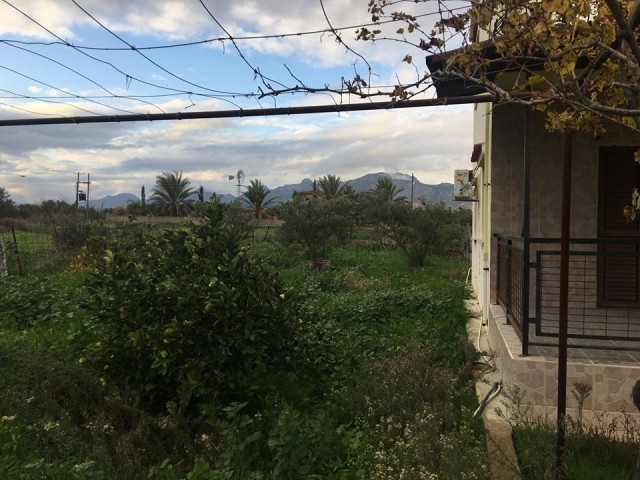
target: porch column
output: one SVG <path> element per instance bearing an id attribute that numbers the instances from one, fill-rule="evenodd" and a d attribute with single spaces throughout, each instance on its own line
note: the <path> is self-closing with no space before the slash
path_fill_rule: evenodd
<path id="1" fill-rule="evenodd" d="M 559 336 L 558 359 L 558 386 L 557 409 L 557 433 L 556 456 L 556 480 L 562 480 L 566 479 L 566 468 L 564 460 L 566 432 L 565 428 L 566 406 L 567 374 L 568 301 L 569 267 L 570 237 L 571 188 L 572 163 L 572 137 L 571 133 L 564 133 L 563 146 L 562 197 L 561 240 L 560 251 L 560 287 L 559 310 Z"/>
<path id="2" fill-rule="evenodd" d="M 523 165 L 524 177 L 523 186 L 523 218 L 522 235 L 523 239 L 522 298 L 522 313 L 522 356 L 528 356 L 529 338 L 529 309 L 530 299 L 529 295 L 530 283 L 530 213 L 531 165 L 529 151 L 530 127 L 530 108 L 525 108 L 524 118 L 523 141 Z"/>

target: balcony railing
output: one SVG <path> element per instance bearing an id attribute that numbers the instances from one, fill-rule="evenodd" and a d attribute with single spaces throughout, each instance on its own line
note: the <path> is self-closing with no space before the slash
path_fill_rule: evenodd
<path id="1" fill-rule="evenodd" d="M 569 347 L 580 348 L 618 349 L 631 350 L 638 348 L 630 342 L 640 341 L 640 238 L 618 238 L 614 239 L 571 239 L 569 270 L 568 311 Z M 496 235 L 497 253 L 496 298 L 505 311 L 509 322 L 519 334 L 523 344 L 522 354 L 527 355 L 530 346 L 547 346 L 557 344 L 559 320 L 560 286 L 560 248 L 559 239 L 531 238 L 526 243 L 524 238 Z"/>

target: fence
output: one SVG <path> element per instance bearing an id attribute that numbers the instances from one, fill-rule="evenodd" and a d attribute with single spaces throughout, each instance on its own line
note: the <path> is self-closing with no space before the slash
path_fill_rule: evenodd
<path id="1" fill-rule="evenodd" d="M 0 227 L 0 276 L 7 275 L 22 275 L 32 273 L 50 271 L 65 265 L 70 260 L 70 253 L 56 247 L 56 243 L 51 229 L 41 225 L 3 224 Z"/>
<path id="2" fill-rule="evenodd" d="M 569 346 L 577 348 L 635 349 L 631 342 L 640 342 L 640 240 L 630 238 L 602 239 L 571 239 L 569 266 L 568 305 L 568 328 Z M 530 256 L 526 259 L 523 238 L 496 235 L 497 253 L 496 297 L 506 313 L 509 321 L 517 331 L 523 343 L 523 354 L 527 354 L 529 346 L 555 345 L 558 336 L 560 293 L 560 256 L 558 239 L 530 238 Z M 522 287 L 527 276 L 530 280 L 527 291 Z"/>

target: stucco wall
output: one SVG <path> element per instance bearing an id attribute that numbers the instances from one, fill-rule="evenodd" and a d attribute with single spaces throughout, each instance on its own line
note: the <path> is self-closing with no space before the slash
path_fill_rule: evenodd
<path id="1" fill-rule="evenodd" d="M 530 233 L 532 237 L 559 237 L 561 224 L 563 141 L 561 134 L 545 132 L 543 113 L 530 112 L 527 119 L 529 126 L 525 142 L 525 106 L 497 106 L 492 111 L 491 194 L 491 234 L 521 235 L 523 227 L 524 195 L 524 160 L 525 144 L 531 161 L 531 214 Z M 640 135 L 618 126 L 611 126 L 605 135 L 597 139 L 590 135 L 578 134 L 574 136 L 573 143 L 571 217 L 571 237 L 592 238 L 597 237 L 598 215 L 598 176 L 599 146 L 640 145 Z M 492 300 L 496 301 L 494 291 L 496 267 L 495 248 L 492 248 L 491 269 Z"/>
<path id="2" fill-rule="evenodd" d="M 524 171 L 523 160 L 525 144 L 525 108 L 517 106 L 503 106 L 494 108 L 492 116 L 493 127 L 492 150 L 492 232 L 519 236 L 522 232 Z M 561 135 L 545 132 L 543 115 L 536 112 L 529 115 L 530 128 L 527 142 L 531 163 L 531 235 L 535 237 L 558 237 L 560 233 L 563 146 Z M 571 236 L 576 237 L 594 238 L 597 234 L 599 147 L 617 145 L 640 145 L 640 136 L 620 127 L 611 126 L 605 135 L 598 139 L 582 134 L 574 136 L 573 145 Z"/>

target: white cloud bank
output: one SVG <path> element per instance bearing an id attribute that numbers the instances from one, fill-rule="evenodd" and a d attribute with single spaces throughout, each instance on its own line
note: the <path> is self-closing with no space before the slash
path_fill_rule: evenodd
<path id="1" fill-rule="evenodd" d="M 37 202 L 47 198 L 73 198 L 76 171 L 91 173 L 93 198 L 126 191 L 137 194 L 143 184 L 150 191 L 156 175 L 165 170 L 182 170 L 193 182 L 213 191 L 234 193 L 235 187 L 226 177 L 243 168 L 248 179 L 259 178 L 270 187 L 332 173 L 346 179 L 377 171 L 415 173 L 423 183 L 451 182 L 453 169 L 466 167 L 471 149 L 471 109 L 467 107 L 436 107 L 390 111 L 242 119 L 142 123 L 7 127 L 0 128 L 0 182 L 17 200 Z M 197 0 L 77 0 L 80 4 L 110 29 L 137 46 L 226 36 Z M 331 82 L 340 83 L 340 70 L 347 77 L 354 74 L 354 62 L 361 70 L 365 64 L 328 33 L 315 35 L 237 42 L 249 61 L 268 71 L 283 71 L 283 63 L 297 66 L 304 81 L 323 81 L 328 67 L 342 66 L 331 73 Z M 319 0 L 204 0 L 205 5 L 232 35 L 266 35 L 327 29 L 327 24 Z M 191 57 L 178 50 L 146 53 L 190 80 L 210 86 L 224 79 L 226 88 L 256 88 L 252 73 L 243 63 L 229 41 L 189 50 Z M 105 32 L 69 0 L 11 0 L 19 8 L 72 44 L 120 47 L 124 44 Z M 342 40 L 373 63 L 375 82 L 388 84 L 417 75 L 413 67 L 401 63 L 407 46 L 391 42 L 371 44 L 355 41 L 353 31 L 344 31 Z M 15 48 L 3 47 L 8 58 L 22 61 L 19 70 L 41 61 L 37 75 L 54 83 L 59 87 L 79 95 L 105 94 L 95 85 L 77 83 L 78 78 L 32 55 L 20 57 Z M 134 112 L 233 109 L 231 104 L 194 95 L 170 99 L 149 99 L 157 108 L 143 102 L 119 101 L 116 106 Z M 53 37 L 7 4 L 0 2 L 0 33 L 1 37 L 51 41 Z M 91 72 L 114 93 L 131 96 L 141 85 L 74 52 L 65 61 L 82 71 Z M 83 109 L 102 114 L 115 112 L 77 97 L 57 104 L 34 100 L 2 101 L 32 112 L 72 116 L 83 115 Z M 327 15 L 335 28 L 370 22 L 366 0 L 323 0 Z M 177 80 L 159 69 L 152 69 L 147 62 L 122 63 L 121 67 L 157 84 L 176 85 Z M 61 98 L 62 92 L 16 77 L 26 95 L 50 94 Z M 325 97 L 278 97 L 276 105 L 330 103 Z M 0 103 L 0 117 L 15 118 L 31 114 Z M 437 2 L 406 3 L 415 14 L 437 6 Z M 135 52 L 128 51 L 115 58 L 136 58 Z M 420 21 L 427 29 L 434 16 Z M 470 2 L 446 2 L 455 7 Z M 260 105 L 274 106 L 267 98 Z M 154 88 L 147 93 L 166 93 Z"/>

